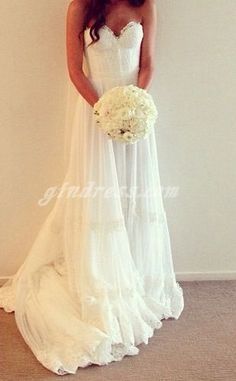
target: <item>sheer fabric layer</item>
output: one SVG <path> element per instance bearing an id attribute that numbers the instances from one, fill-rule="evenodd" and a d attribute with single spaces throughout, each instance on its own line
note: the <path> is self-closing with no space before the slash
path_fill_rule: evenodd
<path id="1" fill-rule="evenodd" d="M 95 364 L 102 365 L 121 360 L 125 355 L 136 355 L 139 351 L 137 345 L 148 342 L 154 331 L 162 326 L 161 320 L 171 317 L 178 319 L 184 307 L 183 290 L 175 279 L 167 221 L 162 199 L 159 174 L 155 131 L 145 140 L 127 146 L 107 139 L 95 124 L 91 107 L 68 83 L 68 93 L 66 150 L 67 163 L 63 195 L 57 199 L 49 215 L 43 223 L 28 255 L 16 274 L 0 290 L 0 305 L 7 312 L 14 312 L 18 328 L 26 342 L 42 365 L 57 374 L 76 373 L 77 368 Z M 118 39 L 106 28 L 101 29 L 101 40 L 93 46 L 87 46 L 90 41 L 89 30 L 85 30 L 85 42 L 84 71 L 100 94 L 116 85 L 137 83 L 140 49 L 143 36 L 142 26 L 138 23 L 130 23 Z M 75 190 L 75 186 L 86 193 L 81 196 Z"/>

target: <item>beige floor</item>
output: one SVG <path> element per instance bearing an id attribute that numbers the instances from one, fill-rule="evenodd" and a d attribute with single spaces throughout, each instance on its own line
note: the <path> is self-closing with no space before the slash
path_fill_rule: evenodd
<path id="1" fill-rule="evenodd" d="M 15 325 L 14 314 L 8 314 L 0 308 L 0 381 L 37 380 L 57 380 L 63 376 L 63 380 L 98 381 L 132 381 L 136 380 L 149 381 L 196 381 L 201 380 L 236 381 L 236 281 L 205 281 L 203 282 L 179 282 L 183 288 L 185 297 L 185 308 L 178 321 L 171 319 L 164 321 L 161 329 L 155 331 L 155 335 L 150 339 L 148 345 L 143 344 L 139 346 L 141 352 L 136 356 L 127 356 L 120 362 L 112 363 L 106 366 L 99 366 L 93 365 L 87 368 L 79 369 L 75 375 L 58 376 L 49 371 L 38 362 L 23 340 Z"/>

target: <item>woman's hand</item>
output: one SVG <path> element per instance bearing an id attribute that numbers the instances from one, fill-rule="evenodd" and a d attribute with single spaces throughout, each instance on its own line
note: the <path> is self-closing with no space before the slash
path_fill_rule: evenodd
<path id="1" fill-rule="evenodd" d="M 93 108 L 95 104 L 99 99 L 99 96 L 97 96 L 93 102 L 92 101 L 91 105 Z"/>

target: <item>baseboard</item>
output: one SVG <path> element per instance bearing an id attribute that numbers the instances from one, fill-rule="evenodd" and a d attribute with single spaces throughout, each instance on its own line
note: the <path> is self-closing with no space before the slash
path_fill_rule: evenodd
<path id="1" fill-rule="evenodd" d="M 224 271 L 226 272 L 176 272 L 176 277 L 177 281 L 198 281 L 217 280 L 236 280 L 236 271 L 234 272 L 230 272 Z M 0 276 L 0 286 L 4 284 L 8 279 L 12 278 L 12 276 Z"/>
<path id="2" fill-rule="evenodd" d="M 236 271 L 221 271 L 223 272 L 217 271 L 219 272 L 176 272 L 176 277 L 177 281 L 198 281 L 217 280 L 236 280 Z"/>

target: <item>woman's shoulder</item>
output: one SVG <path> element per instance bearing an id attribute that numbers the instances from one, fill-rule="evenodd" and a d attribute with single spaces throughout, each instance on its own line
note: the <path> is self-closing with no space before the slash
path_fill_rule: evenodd
<path id="1" fill-rule="evenodd" d="M 141 15 L 143 20 L 148 19 L 153 12 L 157 12 L 156 1 L 157 0 L 145 0 L 145 1 L 141 7 L 140 12 L 141 10 Z"/>
<path id="2" fill-rule="evenodd" d="M 68 6 L 68 9 L 73 10 L 71 11 L 76 10 L 77 10 L 85 8 L 89 3 L 89 0 L 71 0 L 71 1 Z"/>
<path id="3" fill-rule="evenodd" d="M 145 2 L 143 4 L 142 8 L 147 11 L 147 10 L 152 8 L 155 7 L 156 7 L 156 0 L 145 0 Z"/>
<path id="4" fill-rule="evenodd" d="M 69 20 L 77 20 L 77 23 L 79 23 L 83 21 L 86 11 L 89 0 L 72 0 L 69 4 L 67 10 L 67 16 Z"/>

